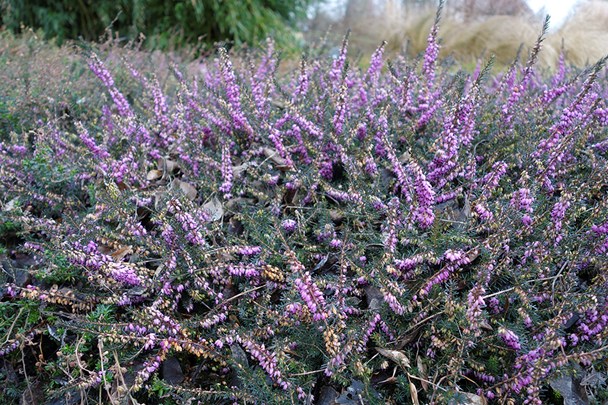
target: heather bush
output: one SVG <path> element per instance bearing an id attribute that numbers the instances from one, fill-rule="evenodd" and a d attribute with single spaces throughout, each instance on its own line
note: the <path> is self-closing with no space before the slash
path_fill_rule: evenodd
<path id="1" fill-rule="evenodd" d="M 488 64 L 469 74 L 438 60 L 437 17 L 424 55 L 415 61 L 401 56 L 385 63 L 380 45 L 366 70 L 351 67 L 346 39 L 336 58 L 308 55 L 294 73 L 278 75 L 278 58 L 272 47 L 240 59 L 221 49 L 194 76 L 172 66 L 177 91 L 168 95 L 153 72 L 143 72 L 127 62 L 112 72 L 100 56 L 92 52 L 85 60 L 109 101 L 98 117 L 64 124 L 49 118 L 28 133 L 14 133 L 0 144 L 0 237 L 4 284 L 0 306 L 0 374 L 4 403 L 44 396 L 96 403 L 256 402 L 261 403 L 442 403 L 471 400 L 501 403 L 542 403 L 554 379 L 572 375 L 593 402 L 606 400 L 608 208 L 608 115 L 605 59 L 581 72 L 562 64 L 552 76 L 536 68 L 544 30 L 524 63 L 514 62 L 507 71 L 492 77 Z M 128 99 L 115 77 L 127 75 L 141 88 L 137 99 Z"/>
<path id="2" fill-rule="evenodd" d="M 35 130 L 45 122 L 53 121 L 60 126 L 70 126 L 76 121 L 90 122 L 99 118 L 108 104 L 109 95 L 98 84 L 98 79 L 90 73 L 85 57 L 93 50 L 92 45 L 83 42 L 58 45 L 46 42 L 36 32 L 28 31 L 18 37 L 4 30 L 0 35 L 0 139 L 7 141 L 13 132 L 19 134 Z M 126 45 L 109 36 L 104 42 L 95 45 L 95 52 L 103 58 L 108 68 L 115 70 L 114 79 L 130 102 L 137 103 L 142 94 L 141 86 L 134 82 L 129 71 L 118 67 L 125 61 L 143 74 L 156 74 L 165 94 L 172 96 L 176 92 L 178 85 L 169 68 L 172 63 L 177 65 L 188 74 L 199 71 L 199 63 L 188 48 L 175 53 L 148 52 L 142 50 L 142 41 L 132 41 Z"/>
<path id="3" fill-rule="evenodd" d="M 36 129 L 46 121 L 57 120 L 67 123 L 65 118 L 87 121 L 97 118 L 104 103 L 103 94 L 88 73 L 88 67 L 72 46 L 55 47 L 46 43 L 32 32 L 16 37 L 7 32 L 0 32 L 0 97 L 0 139 L 6 141 L 12 133 L 20 134 Z"/>

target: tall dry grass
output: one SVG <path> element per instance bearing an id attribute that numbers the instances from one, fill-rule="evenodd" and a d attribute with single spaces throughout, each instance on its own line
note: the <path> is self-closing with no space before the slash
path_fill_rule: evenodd
<path id="1" fill-rule="evenodd" d="M 474 10 L 472 15 L 456 7 L 447 7 L 443 15 L 440 31 L 442 42 L 441 56 L 452 56 L 463 64 L 475 63 L 481 55 L 495 55 L 498 64 L 508 64 L 515 58 L 521 46 L 524 52 L 534 43 L 542 26 L 543 16 L 528 13 L 487 15 L 486 10 Z M 361 13 L 354 19 L 351 15 L 348 21 L 339 21 L 334 23 L 334 31 L 352 29 L 351 41 L 353 46 L 368 54 L 383 40 L 388 40 L 388 50 L 396 53 L 404 48 L 413 56 L 425 50 L 428 33 L 433 22 L 435 13 L 434 2 L 427 2 L 425 6 L 405 6 L 398 0 L 385 0 L 382 4 L 372 1 L 376 6 L 372 12 Z M 566 23 L 557 29 L 550 32 L 545 41 L 539 62 L 545 66 L 554 67 L 563 48 L 569 62 L 579 67 L 596 61 L 608 53 L 608 1 L 600 0 L 589 0 L 580 3 Z"/>
<path id="2" fill-rule="evenodd" d="M 549 44 L 554 47 L 559 47 L 563 38 L 568 57 L 570 61 L 578 65 L 582 65 L 588 62 L 594 62 L 608 53 L 608 1 L 594 1 L 585 4 L 579 8 L 577 13 L 557 32 L 549 38 Z"/>

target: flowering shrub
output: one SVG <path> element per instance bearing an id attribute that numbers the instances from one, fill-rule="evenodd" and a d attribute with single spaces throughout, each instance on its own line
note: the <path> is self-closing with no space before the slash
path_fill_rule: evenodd
<path id="1" fill-rule="evenodd" d="M 364 403 L 445 402 L 463 392 L 490 400 L 541 403 L 550 380 L 562 375 L 596 376 L 598 382 L 605 376 L 608 329 L 607 273 L 608 231 L 608 91 L 603 61 L 580 73 L 563 65 L 550 77 L 534 68 L 543 35 L 524 64 L 514 63 L 507 72 L 494 77 L 482 66 L 471 75 L 439 62 L 436 24 L 429 34 L 427 51 L 419 62 L 401 58 L 385 63 L 381 45 L 366 71 L 349 66 L 346 41 L 335 59 L 309 56 L 298 71 L 279 78 L 273 44 L 257 58 L 235 59 L 222 50 L 201 66 L 200 77 L 193 78 L 173 67 L 179 90 L 169 98 L 155 76 L 125 65 L 144 95 L 135 101 L 126 98 L 102 59 L 93 54 L 87 62 L 111 101 L 99 119 L 67 124 L 50 119 L 30 133 L 0 144 L 0 189 L 4 278 L 0 316 L 3 397 L 32 395 L 31 385 L 44 384 L 46 394 L 107 403 L 137 400 L 147 403 L 178 403 L 185 400 L 283 403 L 355 398 Z M 601 402 L 606 396 L 599 383 L 585 385 L 592 397 Z"/>

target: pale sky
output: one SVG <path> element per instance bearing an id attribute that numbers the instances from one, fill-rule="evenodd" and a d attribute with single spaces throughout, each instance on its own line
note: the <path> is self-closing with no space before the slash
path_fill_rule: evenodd
<path id="1" fill-rule="evenodd" d="M 551 18 L 551 22 L 550 29 L 554 30 L 560 27 L 563 22 L 565 21 L 574 5 L 575 5 L 581 0 L 526 0 L 531 9 L 536 13 L 543 15 L 550 14 Z M 321 7 L 323 10 L 331 15 L 336 16 L 343 12 L 343 9 L 348 0 L 324 0 Z"/>
<path id="2" fill-rule="evenodd" d="M 571 10 L 580 0 L 527 0 L 529 7 L 536 13 L 548 14 L 551 16 L 550 29 L 558 29 L 568 16 Z"/>

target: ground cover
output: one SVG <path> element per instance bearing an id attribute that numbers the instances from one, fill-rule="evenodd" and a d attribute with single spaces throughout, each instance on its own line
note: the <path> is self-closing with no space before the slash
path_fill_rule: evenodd
<path id="1" fill-rule="evenodd" d="M 468 73 L 438 59 L 437 20 L 428 37 L 427 50 L 418 60 L 400 56 L 385 62 L 381 45 L 365 70 L 348 60 L 348 39 L 334 58 L 313 47 L 297 69 L 284 71 L 270 41 L 265 49 L 231 56 L 223 49 L 201 61 L 185 65 L 168 57 L 112 47 L 50 48 L 35 39 L 1 47 L 0 146 L 0 294 L 0 383 L 2 403 L 228 403 L 539 403 L 568 398 L 598 403 L 606 400 L 608 203 L 608 115 L 605 59 L 583 71 L 561 64 L 553 74 L 536 68 L 544 31 L 528 56 L 495 76 L 487 63 Z"/>

